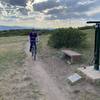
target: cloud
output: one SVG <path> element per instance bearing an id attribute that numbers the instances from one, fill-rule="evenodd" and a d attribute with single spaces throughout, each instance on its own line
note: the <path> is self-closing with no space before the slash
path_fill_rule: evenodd
<path id="1" fill-rule="evenodd" d="M 54 7 L 55 8 L 50 8 L 48 11 L 48 9 L 43 12 L 52 16 L 47 17 L 47 19 L 51 20 L 60 19 L 58 20 L 73 19 L 80 19 L 84 18 L 85 19 L 89 19 L 91 16 L 91 19 L 94 13 L 96 14 L 94 15 L 98 14 L 100 9 L 98 8 L 100 8 L 98 4 L 99 2 L 99 0 L 59 0 L 56 2 L 62 5 L 59 5 L 63 7 L 59 9 Z"/>
<path id="2" fill-rule="evenodd" d="M 11 5 L 15 5 L 24 6 L 26 5 L 27 0 L 9 0 L 9 2 Z"/>
<path id="3" fill-rule="evenodd" d="M 34 3 L 38 3 L 46 1 L 49 1 L 47 0 L 34 0 Z"/>
<path id="4" fill-rule="evenodd" d="M 89 11 L 86 12 L 87 16 L 95 16 L 96 14 L 100 14 L 100 7 L 96 7 L 96 8 L 93 9 L 93 8 Z"/>
<path id="5" fill-rule="evenodd" d="M 22 22 L 26 21 L 27 23 L 33 21 L 38 24 L 41 23 L 45 22 L 50 23 L 49 21 L 56 22 L 60 24 L 60 20 L 63 24 L 66 19 L 66 23 L 69 20 L 75 21 L 76 20 L 81 20 L 96 19 L 100 19 L 100 6 L 99 4 L 100 0 L 0 0 L 0 19 L 21 21 L 22 19 Z M 43 27 L 45 25 L 44 23 Z"/>
<path id="6" fill-rule="evenodd" d="M 18 9 L 17 7 L 17 14 L 22 15 L 20 16 L 25 15 L 31 16 L 33 13 L 33 16 L 35 12 L 40 12 L 48 16 L 45 18 L 50 19 L 54 20 L 56 19 L 60 19 L 58 20 L 65 19 L 63 20 L 70 18 L 70 17 L 73 18 L 83 18 L 81 17 L 86 18 L 90 17 L 94 14 L 91 14 L 95 12 L 95 16 L 98 12 L 99 14 L 99 11 L 96 11 L 95 7 L 98 8 L 99 4 L 98 5 L 99 1 L 100 0 L 3 0 L 5 1 L 12 5 L 23 6 L 23 8 Z M 3 13 L 6 15 L 6 12 Z M 48 17 L 49 15 L 49 18 Z M 50 18 L 51 17 L 53 18 Z"/>
<path id="7" fill-rule="evenodd" d="M 47 9 L 49 9 L 60 6 L 61 5 L 58 1 L 57 3 L 56 0 L 54 1 L 46 1 L 34 4 L 33 7 L 35 11 L 40 11 L 41 12 Z"/>
<path id="8" fill-rule="evenodd" d="M 83 0 L 81 1 L 79 1 L 78 4 L 82 5 L 91 4 L 97 1 L 95 0 L 86 0 L 88 1 Z"/>
<path id="9" fill-rule="evenodd" d="M 65 11 L 66 9 L 67 11 L 67 6 L 66 8 L 62 6 L 57 6 L 59 7 L 56 7 L 49 9 L 44 10 L 44 13 L 47 14 L 55 14 L 64 13 Z"/>

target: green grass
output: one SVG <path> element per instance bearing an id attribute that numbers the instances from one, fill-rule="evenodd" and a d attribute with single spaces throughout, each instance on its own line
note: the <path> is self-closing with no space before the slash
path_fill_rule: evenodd
<path id="1" fill-rule="evenodd" d="M 93 29 L 85 29 L 87 30 L 83 30 L 81 31 L 87 33 L 87 41 L 86 39 L 87 42 L 85 47 L 83 48 L 75 48 L 72 50 L 74 50 L 82 54 L 82 59 L 81 63 L 86 64 L 91 64 L 92 61 L 94 56 L 94 44 L 95 34 L 95 30 Z"/>
<path id="2" fill-rule="evenodd" d="M 93 60 L 94 52 L 94 44 L 95 34 L 95 30 L 93 29 L 86 29 L 88 30 L 83 30 L 83 32 L 87 33 L 87 47 L 80 50 L 79 50 L 83 55 L 84 61 L 82 61 L 88 64 L 91 63 L 92 58 Z"/>
<path id="3" fill-rule="evenodd" d="M 50 34 L 46 35 L 41 35 L 40 38 L 39 46 L 39 50 L 43 49 L 47 46 L 50 35 Z"/>
<path id="4" fill-rule="evenodd" d="M 25 58 L 25 54 L 23 50 L 24 48 L 23 44 L 26 43 L 27 38 L 24 36 L 25 37 L 21 36 L 18 36 L 14 37 L 0 37 L 0 75 L 5 73 L 8 69 L 20 66 L 22 66 L 23 60 Z"/>
<path id="5" fill-rule="evenodd" d="M 83 30 L 83 32 L 87 33 L 87 40 L 89 44 L 90 47 L 93 47 L 94 45 L 95 34 L 95 30 L 93 29 L 86 29 L 88 30 Z"/>

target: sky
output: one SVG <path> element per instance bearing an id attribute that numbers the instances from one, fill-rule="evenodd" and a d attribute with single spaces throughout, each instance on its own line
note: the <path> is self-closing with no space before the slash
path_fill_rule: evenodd
<path id="1" fill-rule="evenodd" d="M 82 26 L 87 25 L 86 22 L 92 20 L 100 20 L 100 0 L 0 0 L 0 25 L 13 26 L 23 26 L 39 28 L 57 28 L 74 27 L 78 27 Z"/>

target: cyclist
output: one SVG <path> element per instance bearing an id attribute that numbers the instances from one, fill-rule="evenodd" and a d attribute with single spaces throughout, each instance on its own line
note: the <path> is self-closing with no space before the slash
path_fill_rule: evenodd
<path id="1" fill-rule="evenodd" d="M 37 38 L 37 32 L 35 30 L 31 30 L 33 31 L 29 33 L 30 45 L 30 50 L 29 51 L 31 52 L 33 44 L 35 46 L 36 52 L 37 50 L 37 44 L 36 46 Z"/>

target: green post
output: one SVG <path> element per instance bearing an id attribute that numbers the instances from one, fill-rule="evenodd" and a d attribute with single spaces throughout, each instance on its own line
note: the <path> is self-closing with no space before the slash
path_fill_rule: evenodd
<path id="1" fill-rule="evenodd" d="M 99 48 L 100 44 L 100 41 L 99 43 L 100 39 L 100 23 L 96 23 L 96 27 L 95 31 L 96 29 L 95 34 L 95 43 L 94 56 L 94 61 L 95 59 L 94 64 L 94 68 L 95 70 L 99 70 L 99 50 L 100 46 Z"/>

